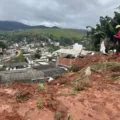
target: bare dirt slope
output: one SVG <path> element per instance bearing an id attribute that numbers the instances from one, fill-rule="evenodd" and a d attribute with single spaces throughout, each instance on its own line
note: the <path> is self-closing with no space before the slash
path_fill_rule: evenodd
<path id="1" fill-rule="evenodd" d="M 84 68 L 80 71 L 75 73 L 71 72 L 67 73 L 60 77 L 55 81 L 49 84 L 47 82 L 45 85 L 45 89 L 43 90 L 38 89 L 38 85 L 36 84 L 13 83 L 13 84 L 5 86 L 1 84 L 0 91 L 0 120 L 120 120 L 120 83 L 119 79 L 120 71 L 120 67 L 118 66 L 110 69 L 96 69 L 92 70 L 92 74 L 88 77 L 87 78 L 84 74 Z M 86 67 L 92 64 L 100 62 L 117 61 L 119 62 L 119 58 L 114 57 L 110 56 L 93 56 L 89 58 L 89 62 L 86 61 L 88 61 L 88 57 L 84 58 L 80 61 L 84 61 L 82 68 Z M 78 62 L 78 65 L 82 64 Z M 116 76 L 118 79 L 115 80 Z"/>

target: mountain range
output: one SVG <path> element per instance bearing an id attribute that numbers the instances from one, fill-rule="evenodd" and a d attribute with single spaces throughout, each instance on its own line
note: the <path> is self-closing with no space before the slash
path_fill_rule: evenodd
<path id="1" fill-rule="evenodd" d="M 43 28 L 59 28 L 55 26 L 53 27 L 48 27 L 43 25 L 33 26 L 27 25 L 19 22 L 11 21 L 0 21 L 0 30 L 10 31 L 13 30 L 17 30 L 26 29 L 30 29 Z"/>
<path id="2" fill-rule="evenodd" d="M 49 28 L 47 29 L 52 28 L 60 28 L 56 26 L 50 27 L 49 27 L 42 25 L 32 26 L 24 24 L 24 23 L 12 21 L 0 21 L 0 30 L 2 31 L 6 31 L 19 30 L 23 30 L 32 29 L 36 29 L 43 28 L 41 29 L 45 28 Z M 86 30 L 82 29 L 76 29 L 78 30 L 82 32 L 82 33 L 86 33 Z"/>

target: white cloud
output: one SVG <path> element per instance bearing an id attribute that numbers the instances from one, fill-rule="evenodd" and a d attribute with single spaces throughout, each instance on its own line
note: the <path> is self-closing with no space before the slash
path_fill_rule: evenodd
<path id="1" fill-rule="evenodd" d="M 103 5 L 109 4 L 109 3 L 113 1 L 114 0 L 99 0 L 99 3 Z"/>

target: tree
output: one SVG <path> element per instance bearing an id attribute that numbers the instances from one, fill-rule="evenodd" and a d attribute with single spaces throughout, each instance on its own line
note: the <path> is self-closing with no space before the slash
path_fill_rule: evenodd
<path id="1" fill-rule="evenodd" d="M 35 54 L 34 55 L 35 58 L 40 59 L 41 57 L 41 50 L 37 50 Z"/>
<path id="2" fill-rule="evenodd" d="M 109 42 L 113 42 L 113 40 L 114 36 L 117 32 L 115 28 L 116 25 L 120 24 L 120 13 L 118 12 L 114 12 L 114 18 L 112 18 L 108 16 L 103 17 L 101 16 L 99 21 L 99 25 L 98 23 L 95 28 L 91 27 L 92 26 L 88 26 L 86 27 L 92 29 L 88 32 L 87 37 L 89 39 L 91 39 L 91 43 L 94 47 L 92 48 L 95 50 L 99 50 L 99 48 L 101 40 L 108 40 Z"/>
<path id="3" fill-rule="evenodd" d="M 7 46 L 4 42 L 0 41 L 0 48 L 4 48 L 2 49 L 7 48 Z"/>

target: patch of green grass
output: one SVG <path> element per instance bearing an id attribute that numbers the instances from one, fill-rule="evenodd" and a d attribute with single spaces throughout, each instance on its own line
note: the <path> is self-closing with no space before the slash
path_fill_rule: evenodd
<path id="1" fill-rule="evenodd" d="M 20 55 L 12 59 L 12 61 L 17 62 L 26 62 L 26 60 L 22 53 Z"/>
<path id="2" fill-rule="evenodd" d="M 111 80 L 115 81 L 120 80 L 120 74 L 113 74 L 112 73 L 111 77 L 110 81 Z"/>
<path id="3" fill-rule="evenodd" d="M 91 66 L 91 69 L 94 70 L 105 70 L 114 68 L 118 66 L 120 66 L 120 63 L 118 62 L 104 62 L 102 63 L 98 63 Z"/>
<path id="4" fill-rule="evenodd" d="M 10 84 L 9 83 L 5 83 L 4 87 L 7 88 L 11 87 L 10 86 Z"/>
<path id="5" fill-rule="evenodd" d="M 29 93 L 25 93 L 19 92 L 18 94 L 17 92 L 16 99 L 18 101 L 24 101 L 28 100 L 31 96 Z"/>
<path id="6" fill-rule="evenodd" d="M 80 91 L 84 90 L 84 88 L 83 84 L 81 84 L 77 81 L 75 82 L 74 83 L 74 91 Z"/>
<path id="7" fill-rule="evenodd" d="M 16 95 L 16 99 L 23 99 L 24 95 L 21 93 L 19 93 Z"/>
<path id="8" fill-rule="evenodd" d="M 6 88 L 10 88 L 12 84 L 14 81 L 12 80 L 10 80 L 8 81 L 4 84 L 5 89 Z"/>
<path id="9" fill-rule="evenodd" d="M 45 90 L 45 87 L 43 83 L 39 83 L 37 87 L 38 90 L 41 91 Z"/>
<path id="10" fill-rule="evenodd" d="M 43 102 L 41 97 L 37 102 L 36 105 L 37 103 L 37 108 L 42 109 L 43 109 Z"/>
<path id="11" fill-rule="evenodd" d="M 33 29 L 22 31 L 14 32 L 15 35 L 40 35 L 40 34 L 44 35 L 49 34 L 47 35 L 52 35 L 57 38 L 59 39 L 59 38 L 63 36 L 64 37 L 72 38 L 77 37 L 75 38 L 81 39 L 85 34 L 80 32 L 79 30 L 70 29 L 66 29 L 54 28 L 48 29 L 50 28 L 46 29 L 48 28 L 42 29 L 43 28 L 39 29 Z M 10 33 L 11 35 L 11 32 Z"/>
<path id="12" fill-rule="evenodd" d="M 100 70 L 101 70 L 101 71 L 107 79 L 115 81 L 118 80 L 120 80 L 120 74 L 116 73 L 106 74 L 105 70 L 106 71 L 110 71 L 114 72 L 114 68 L 115 70 L 115 71 L 119 72 L 120 63 L 118 62 L 105 62 L 103 63 L 98 63 L 91 66 L 91 68 L 93 71 Z M 118 69 L 118 70 L 117 71 L 117 69 Z"/>

